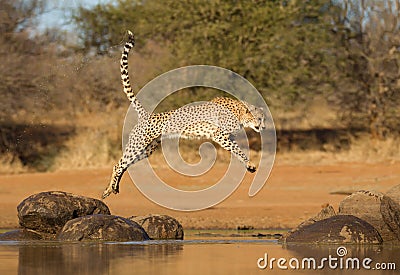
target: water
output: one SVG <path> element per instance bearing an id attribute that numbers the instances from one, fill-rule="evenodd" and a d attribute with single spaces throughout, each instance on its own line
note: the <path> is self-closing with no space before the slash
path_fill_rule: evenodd
<path id="1" fill-rule="evenodd" d="M 284 246 L 276 240 L 219 234 L 193 234 L 186 237 L 185 241 L 153 241 L 137 243 L 133 242 L 118 243 L 112 242 L 96 243 L 92 242 L 82 243 L 36 242 L 0 242 L 0 274 L 129 274 L 274 274 L 287 274 L 289 270 L 281 270 L 277 264 L 277 260 L 272 261 L 272 270 L 270 263 L 271 258 L 283 258 L 287 260 L 283 265 L 291 269 L 288 262 L 295 257 L 300 263 L 298 274 L 310 274 L 310 269 L 302 269 L 301 264 L 303 258 L 315 257 L 317 268 L 321 262 L 321 258 L 332 256 L 338 258 L 336 269 L 330 269 L 326 261 L 323 269 L 311 270 L 317 274 L 337 274 L 350 273 L 363 274 L 367 271 L 360 266 L 360 270 L 345 269 L 346 259 L 358 257 L 361 261 L 368 257 L 372 259 L 369 267 L 374 268 L 376 263 L 385 263 L 387 268 L 394 268 L 387 263 L 395 263 L 397 270 L 368 270 L 368 274 L 397 274 L 400 267 L 400 247 L 392 246 L 346 246 L 347 255 L 342 257 L 337 256 L 337 245 L 326 246 L 304 245 L 298 245 Z M 265 263 L 265 253 L 268 263 L 265 269 L 260 269 L 257 264 L 258 259 L 263 258 L 260 263 L 262 267 Z M 340 266 L 340 259 L 342 259 L 342 270 Z M 293 265 L 297 262 L 292 260 Z"/>

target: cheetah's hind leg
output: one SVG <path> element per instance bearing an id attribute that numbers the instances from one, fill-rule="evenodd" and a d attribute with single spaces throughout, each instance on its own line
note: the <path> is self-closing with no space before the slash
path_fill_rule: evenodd
<path id="1" fill-rule="evenodd" d="M 119 193 L 119 183 L 123 174 L 126 169 L 124 171 L 121 167 L 121 164 L 123 160 L 123 158 L 121 158 L 121 159 L 113 168 L 113 170 L 110 183 L 103 193 L 102 195 L 102 199 L 104 199 L 110 195 L 112 193 L 116 194 Z"/>
<path id="2" fill-rule="evenodd" d="M 129 166 L 141 160 L 150 156 L 157 148 L 160 142 L 160 138 L 155 139 L 142 150 L 138 149 L 133 152 L 133 153 L 126 150 L 123 156 L 119 161 L 114 167 L 109 186 L 105 190 L 102 195 L 102 199 L 106 198 L 112 193 L 116 194 L 119 193 L 119 184 L 122 176 Z"/>

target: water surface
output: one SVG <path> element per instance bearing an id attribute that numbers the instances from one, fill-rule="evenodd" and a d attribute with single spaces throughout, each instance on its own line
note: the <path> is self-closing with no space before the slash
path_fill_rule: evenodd
<path id="1" fill-rule="evenodd" d="M 291 271 L 280 269 L 277 265 L 277 259 L 282 258 L 286 260 L 285 265 L 290 269 L 288 262 L 295 257 L 300 263 L 299 270 L 294 270 L 298 274 L 309 274 L 313 272 L 320 274 L 347 274 L 351 273 L 364 274 L 398 274 L 400 259 L 400 247 L 392 246 L 346 246 L 346 255 L 340 258 L 337 254 L 338 245 L 325 246 L 305 245 L 297 245 L 285 246 L 272 239 L 250 237 L 234 233 L 221 232 L 217 233 L 203 232 L 190 232 L 184 241 L 166 241 L 126 242 L 122 243 L 110 242 L 97 243 L 93 242 L 71 243 L 49 242 L 0 242 L 0 274 L 167 274 L 286 274 Z M 361 260 L 368 257 L 373 260 L 370 266 L 374 268 L 376 263 L 395 263 L 397 270 L 385 270 L 345 269 L 346 259 L 357 257 Z M 344 266 L 331 269 L 326 262 L 324 268 L 318 269 L 321 259 L 330 255 L 338 259 L 337 264 L 341 258 Z M 301 268 L 301 259 L 315 257 L 317 266 L 315 271 L 311 264 L 311 271 L 307 268 Z M 265 265 L 266 254 L 268 263 L 265 269 L 259 269 L 257 262 L 260 261 L 261 266 Z M 269 261 L 276 257 L 271 266 Z"/>

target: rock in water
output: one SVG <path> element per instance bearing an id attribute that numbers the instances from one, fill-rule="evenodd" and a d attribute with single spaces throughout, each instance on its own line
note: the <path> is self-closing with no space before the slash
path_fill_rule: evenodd
<path id="1" fill-rule="evenodd" d="M 150 238 L 155 239 L 183 239 L 184 233 L 182 225 L 175 219 L 169 216 L 165 215 L 149 215 L 145 216 L 130 217 L 129 219 L 137 223 L 142 226 L 149 236 Z"/>
<path id="2" fill-rule="evenodd" d="M 382 243 L 382 239 L 376 229 L 368 223 L 352 215 L 338 215 L 307 225 L 303 226 L 291 232 L 284 238 L 287 243 L 302 243 L 325 244 L 378 244 Z"/>
<path id="3" fill-rule="evenodd" d="M 392 241 L 397 240 L 397 237 L 392 231 L 386 223 L 381 213 L 381 205 L 383 197 L 383 193 L 368 191 L 358 191 L 347 197 L 340 203 L 339 208 L 339 215 L 353 215 L 367 222 L 373 226 L 379 233 L 384 241 Z"/>
<path id="4" fill-rule="evenodd" d="M 382 199 L 381 203 L 381 207 L 380 209 L 383 219 L 389 228 L 397 238 L 397 241 L 400 241 L 400 205 L 391 198 L 385 195 Z"/>
<path id="5" fill-rule="evenodd" d="M 142 241 L 149 240 L 149 237 L 141 226 L 130 220 L 118 216 L 97 214 L 99 215 L 92 215 L 78 218 L 68 221 L 56 238 L 61 241 L 135 241 Z"/>
<path id="6" fill-rule="evenodd" d="M 293 234 L 294 232 L 299 230 L 303 227 L 314 223 L 318 221 L 332 217 L 336 215 L 334 208 L 330 205 L 328 204 L 326 207 L 322 208 L 320 212 L 316 215 L 313 217 L 312 217 L 298 225 L 297 227 L 288 232 L 286 236 L 289 236 L 289 234 Z"/>
<path id="7" fill-rule="evenodd" d="M 391 199 L 399 204 L 400 204 L 400 185 L 396 185 L 386 192 L 386 195 L 391 198 Z"/>
<path id="8" fill-rule="evenodd" d="M 33 231 L 25 229 L 18 229 L 16 230 L 11 231 L 1 234 L 0 235 L 0 241 L 27 241 L 42 240 L 42 236 L 39 234 Z"/>
<path id="9" fill-rule="evenodd" d="M 59 191 L 52 191 L 48 192 L 44 192 L 32 195 L 21 202 L 17 208 L 19 221 L 20 225 L 26 228 L 42 232 L 55 234 L 62 228 L 67 221 L 79 217 L 94 214 L 111 214 L 108 208 L 102 201 L 95 199 L 76 195 Z"/>
<path id="10" fill-rule="evenodd" d="M 327 206 L 321 209 L 321 210 L 318 214 L 304 222 L 299 225 L 298 227 L 300 227 L 314 223 L 321 220 L 329 218 L 336 215 L 334 208 L 330 205 L 327 205 Z"/>

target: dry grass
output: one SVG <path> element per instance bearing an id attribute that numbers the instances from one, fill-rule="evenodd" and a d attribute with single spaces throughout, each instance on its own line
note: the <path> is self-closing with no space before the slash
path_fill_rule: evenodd
<path id="1" fill-rule="evenodd" d="M 370 163 L 390 161 L 400 161 L 400 137 L 390 137 L 384 140 L 371 139 L 371 136 L 365 135 L 353 141 L 350 151 L 337 154 L 337 160 L 341 162 L 349 161 L 356 162 L 365 162 Z"/>
<path id="2" fill-rule="evenodd" d="M 97 114 L 81 114 L 69 123 L 75 125 L 75 134 L 70 136 L 64 143 L 62 149 L 53 156 L 48 171 L 93 168 L 110 168 L 117 162 L 121 155 L 121 137 L 124 111 L 122 107 L 111 115 L 107 113 Z M 349 150 L 336 151 L 332 150 L 283 150 L 276 155 L 276 162 L 282 164 L 329 164 L 351 162 L 366 163 L 389 162 L 400 162 L 400 139 L 394 137 L 383 140 L 372 140 L 366 133 L 356 138 L 352 138 Z M 11 174 L 35 171 L 23 165 L 19 159 L 11 154 L 1 154 L 0 163 L 0 174 Z M 193 141 L 181 140 L 180 145 L 180 153 L 185 161 L 193 164 L 200 161 L 199 148 L 203 141 Z M 168 165 L 165 160 L 160 148 L 149 158 L 154 167 L 164 167 Z M 217 162 L 224 163 L 229 163 L 232 155 L 215 144 L 217 151 Z M 257 163 L 260 156 L 259 152 L 251 150 L 250 153 L 252 162 Z"/>
<path id="3" fill-rule="evenodd" d="M 375 140 L 370 138 L 369 135 L 364 135 L 358 138 L 353 138 L 350 149 L 337 152 L 327 151 L 320 151 L 316 150 L 287 152 L 277 154 L 276 162 L 284 164 L 321 164 L 325 165 L 330 164 L 351 162 L 364 163 L 369 163 L 400 162 L 400 141 L 398 137 L 391 137 L 384 140 Z"/>
<path id="4" fill-rule="evenodd" d="M 78 134 L 66 143 L 66 149 L 57 158 L 54 166 L 56 170 L 65 169 L 112 167 L 118 160 L 122 153 L 121 146 L 121 129 L 122 125 L 118 122 L 119 118 L 111 118 L 98 120 L 96 127 L 84 127 Z M 385 140 L 373 140 L 366 134 L 360 137 L 352 139 L 350 150 L 343 150 L 338 152 L 332 151 L 304 150 L 279 152 L 276 157 L 276 162 L 284 164 L 329 164 L 351 162 L 365 163 L 400 162 L 400 142 L 399 138 L 388 138 Z M 185 161 L 192 164 L 196 163 L 200 161 L 199 148 L 203 141 L 192 141 L 182 140 L 180 143 L 180 153 Z M 149 159 L 153 166 L 167 166 L 167 165 L 160 147 Z M 214 144 L 217 149 L 217 162 L 229 163 L 231 158 L 231 154 Z M 250 155 L 253 162 L 257 163 L 260 157 L 260 153 L 251 149 Z"/>
<path id="5" fill-rule="evenodd" d="M 10 153 L 7 153 L 0 155 L 0 174 L 14 174 L 23 173 L 28 171 L 28 168 L 22 164 L 22 162 L 17 158 L 11 154 Z"/>
<path id="6" fill-rule="evenodd" d="M 117 159 L 121 151 L 121 139 L 122 123 L 120 122 L 121 112 L 116 112 L 116 114 L 112 116 L 102 114 L 82 115 L 78 116 L 75 120 L 76 131 L 77 133 L 65 143 L 65 147 L 55 159 L 54 161 L 53 170 L 63 170 L 87 168 L 95 168 L 110 167 Z"/>

